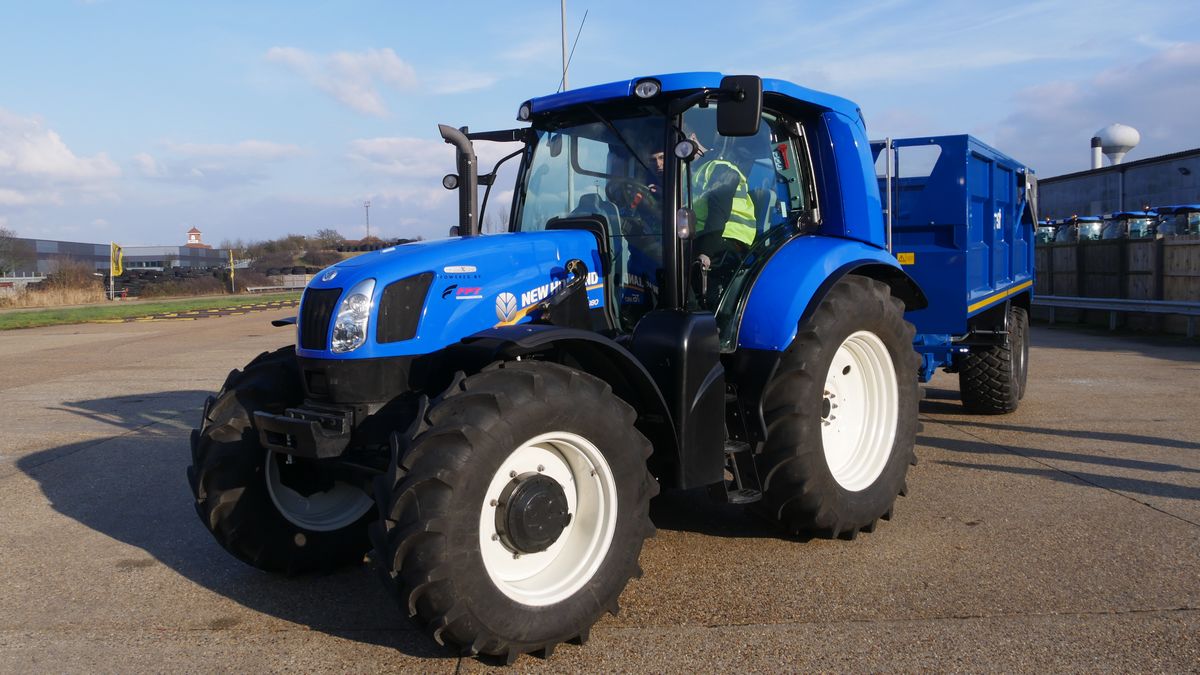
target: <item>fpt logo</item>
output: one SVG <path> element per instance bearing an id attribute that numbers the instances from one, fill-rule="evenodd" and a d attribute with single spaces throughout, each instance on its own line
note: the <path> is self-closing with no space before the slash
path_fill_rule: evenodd
<path id="1" fill-rule="evenodd" d="M 496 299 L 496 315 L 500 321 L 510 321 L 517 311 L 517 298 L 512 293 L 506 292 L 501 292 Z"/>

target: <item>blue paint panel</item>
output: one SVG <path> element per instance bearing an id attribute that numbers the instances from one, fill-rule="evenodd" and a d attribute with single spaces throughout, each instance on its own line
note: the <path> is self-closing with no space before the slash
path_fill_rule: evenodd
<path id="1" fill-rule="evenodd" d="M 309 287 L 348 289 L 363 279 L 373 278 L 377 281 L 372 302 L 375 309 L 385 286 L 394 281 L 427 272 L 435 273 L 415 337 L 411 340 L 382 344 L 375 342 L 376 316 L 372 316 L 368 341 L 358 349 L 344 354 L 297 348 L 298 356 L 329 359 L 352 359 L 415 355 L 432 353 L 477 332 L 497 325 L 501 320 L 497 312 L 497 296 L 505 292 L 513 294 L 518 310 L 534 303 L 550 292 L 552 284 L 565 279 L 564 263 L 574 258 L 584 261 L 593 274 L 601 270 L 595 237 L 589 232 L 563 230 L 546 232 L 514 233 L 458 238 L 408 244 L 361 255 L 338 264 L 315 276 Z M 593 288 L 587 292 L 592 307 L 602 307 L 604 303 L 603 288 Z M 329 271 L 337 271 L 336 277 L 327 281 L 321 280 Z M 588 285 L 599 285 L 598 277 Z"/>
<path id="2" fill-rule="evenodd" d="M 530 101 L 534 114 L 563 108 L 582 103 L 593 103 L 632 96 L 635 83 L 644 79 L 654 79 L 659 81 L 664 93 L 719 87 L 723 74 L 718 72 L 688 72 L 668 74 L 651 75 L 586 87 L 536 98 Z M 793 84 L 786 81 L 774 79 L 763 79 L 764 93 L 776 93 L 854 118 L 861 118 L 857 104 L 844 98 Z"/>
<path id="3" fill-rule="evenodd" d="M 899 268 L 895 259 L 882 249 L 858 241 L 813 235 L 797 237 L 786 244 L 774 255 L 760 274 L 749 295 L 739 329 L 738 347 L 783 351 L 794 339 L 800 319 L 823 283 L 840 269 L 861 264 L 881 264 Z"/>
<path id="4" fill-rule="evenodd" d="M 971 312 L 968 307 L 1033 278 L 1033 224 L 1022 220 L 1026 204 L 1021 182 L 1027 167 L 970 136 L 962 135 L 893 140 L 904 164 L 905 148 L 936 145 L 941 153 L 927 175 L 908 175 L 893 182 L 893 252 L 913 255 L 914 263 L 903 267 L 928 295 L 929 307 L 907 313 L 906 318 L 916 325 L 918 333 L 930 336 L 962 336 L 968 331 L 967 318 L 986 309 L 985 305 Z"/>

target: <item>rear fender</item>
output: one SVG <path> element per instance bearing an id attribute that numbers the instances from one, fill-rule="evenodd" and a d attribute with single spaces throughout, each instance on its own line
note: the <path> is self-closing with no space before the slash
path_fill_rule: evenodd
<path id="1" fill-rule="evenodd" d="M 782 351 L 793 341 L 800 323 L 808 318 L 832 286 L 848 273 L 861 274 L 888 284 L 893 294 L 904 302 L 907 310 L 919 309 L 927 305 L 924 293 L 891 255 L 884 250 L 858 241 L 829 237 L 809 235 L 795 238 L 783 246 L 767 263 L 755 282 L 748 297 L 739 327 L 737 344 L 739 349 Z"/>
<path id="2" fill-rule="evenodd" d="M 439 391 L 449 384 L 456 371 L 477 372 L 491 363 L 527 357 L 557 362 L 582 371 L 609 383 L 614 394 L 630 405 L 637 413 L 636 428 L 651 441 L 654 451 L 649 461 L 650 470 L 666 486 L 675 486 L 679 483 L 680 450 L 670 412 L 662 394 L 647 370 L 630 352 L 619 344 L 595 332 L 551 325 L 523 324 L 484 330 L 419 361 L 415 375 L 423 381 L 426 391 Z"/>

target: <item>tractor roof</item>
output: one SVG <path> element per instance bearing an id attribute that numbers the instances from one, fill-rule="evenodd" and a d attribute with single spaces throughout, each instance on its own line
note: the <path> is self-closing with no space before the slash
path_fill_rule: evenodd
<path id="1" fill-rule="evenodd" d="M 531 99 L 531 113 L 540 113 L 584 103 L 593 103 L 634 96 L 634 88 L 638 82 L 648 79 L 658 80 L 664 93 L 709 88 L 718 89 L 724 74 L 716 72 L 687 72 L 640 77 L 581 88 Z M 855 103 L 844 98 L 807 88 L 780 79 L 763 79 L 763 93 L 775 93 L 852 117 L 860 117 L 859 107 Z"/>

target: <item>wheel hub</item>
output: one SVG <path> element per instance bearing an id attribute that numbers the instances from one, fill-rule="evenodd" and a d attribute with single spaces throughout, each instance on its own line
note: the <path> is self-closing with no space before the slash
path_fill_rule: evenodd
<path id="1" fill-rule="evenodd" d="M 571 520 L 567 498 L 562 486 L 554 479 L 541 473 L 528 473 L 515 477 L 505 488 L 498 502 L 496 512 L 496 528 L 502 542 L 517 553 L 537 553 L 545 550 L 555 543 Z"/>

